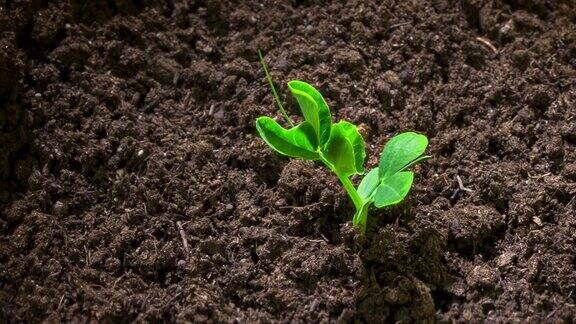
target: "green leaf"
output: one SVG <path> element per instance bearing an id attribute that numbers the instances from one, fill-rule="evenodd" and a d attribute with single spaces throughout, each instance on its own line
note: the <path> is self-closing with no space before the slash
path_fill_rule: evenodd
<path id="1" fill-rule="evenodd" d="M 324 149 L 324 156 L 333 166 L 339 175 L 347 177 L 356 174 L 362 174 L 364 171 L 365 148 L 363 139 L 359 133 L 356 126 L 346 121 L 341 121 L 336 124 L 332 125 L 332 129 L 330 134 L 330 138 Z"/>
<path id="2" fill-rule="evenodd" d="M 305 82 L 297 80 L 293 80 L 288 83 L 288 87 L 297 100 L 306 121 L 310 122 L 314 128 L 320 145 L 324 145 L 329 140 L 331 129 L 331 115 L 328 106 L 320 93 L 311 85 Z"/>
<path id="3" fill-rule="evenodd" d="M 426 136 L 412 132 L 406 132 L 395 136 L 385 145 L 380 159 L 379 170 L 380 178 L 382 179 L 393 175 L 402 170 L 413 161 L 423 154 L 428 144 L 428 140 Z"/>
<path id="4" fill-rule="evenodd" d="M 340 132 L 350 143 L 353 146 L 356 173 L 360 174 L 364 173 L 364 161 L 366 156 L 365 149 L 365 144 L 363 139 L 355 125 L 349 122 L 345 121 L 340 121 L 332 126 L 331 132 Z"/>
<path id="5" fill-rule="evenodd" d="M 356 173 L 354 154 L 353 147 L 340 131 L 333 129 L 329 140 L 326 145 L 323 153 L 324 157 L 332 167 L 333 171 L 338 175 L 344 177 L 348 177 Z"/>
<path id="6" fill-rule="evenodd" d="M 372 195 L 374 191 L 377 187 L 380 181 L 379 176 L 379 169 L 380 168 L 376 167 L 366 174 L 360 183 L 358 187 L 357 191 L 360 196 L 365 202 L 373 199 Z"/>
<path id="7" fill-rule="evenodd" d="M 319 159 L 319 154 L 315 151 L 318 145 L 313 127 L 306 121 L 288 130 L 285 129 L 270 117 L 262 116 L 257 119 L 256 123 L 256 127 L 260 135 L 269 146 L 276 151 L 282 154 L 290 157 L 307 159 L 311 160 L 315 160 Z"/>
<path id="8" fill-rule="evenodd" d="M 403 171 L 395 174 L 382 180 L 376 191 L 374 198 L 374 203 L 376 207 L 380 208 L 396 204 L 402 201 L 408 193 L 411 187 L 413 181 L 414 175 L 411 171 Z"/>

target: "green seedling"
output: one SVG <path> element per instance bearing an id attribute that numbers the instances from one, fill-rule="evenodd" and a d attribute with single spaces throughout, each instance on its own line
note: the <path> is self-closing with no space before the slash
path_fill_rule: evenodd
<path id="1" fill-rule="evenodd" d="M 365 233 L 368 214 L 371 205 L 382 208 L 400 203 L 408 194 L 414 180 L 414 173 L 408 170 L 412 165 L 430 157 L 423 155 L 428 144 L 427 136 L 411 132 L 407 132 L 396 135 L 386 144 L 382 152 L 379 165 L 365 174 L 364 163 L 366 157 L 364 140 L 355 125 L 346 121 L 332 122 L 331 114 L 327 104 L 322 95 L 312 86 L 306 82 L 295 80 L 288 82 L 288 88 L 297 101 L 304 118 L 301 123 L 295 124 L 289 117 L 283 107 L 275 89 L 270 75 L 260 52 L 258 53 L 274 98 L 282 115 L 290 126 L 287 130 L 269 116 L 259 116 L 256 121 L 257 131 L 264 141 L 276 152 L 289 157 L 322 162 L 327 167 L 337 176 L 356 208 L 352 223 L 361 233 Z M 350 176 L 365 175 L 357 188 L 352 183 Z"/>

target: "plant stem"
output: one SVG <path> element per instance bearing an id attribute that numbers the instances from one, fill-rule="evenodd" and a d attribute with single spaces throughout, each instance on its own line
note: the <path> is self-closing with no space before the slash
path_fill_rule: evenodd
<path id="1" fill-rule="evenodd" d="M 361 209 L 364 203 L 362 199 L 354 187 L 354 186 L 348 177 L 340 176 L 335 170 L 331 163 L 324 157 L 320 151 L 318 151 L 320 159 L 338 178 L 343 185 L 347 193 L 353 202 L 357 211 Z"/>
<path id="2" fill-rule="evenodd" d="M 278 107 L 281 113 L 291 127 L 294 127 L 294 124 L 287 114 L 280 100 L 273 83 L 272 79 L 260 50 L 258 50 L 258 54 L 260 61 L 261 64 L 264 70 L 266 77 L 271 88 L 272 93 Z"/>
<path id="3" fill-rule="evenodd" d="M 358 227 L 359 231 L 364 235 L 366 228 L 366 221 L 368 209 L 369 207 L 360 196 L 349 178 L 344 176 L 340 176 L 335 170 L 331 163 L 325 158 L 320 151 L 318 151 L 320 159 L 338 178 L 344 187 L 348 195 L 353 202 L 355 207 L 356 211 L 353 218 L 353 222 L 354 226 Z"/>
<path id="4" fill-rule="evenodd" d="M 363 205 L 363 201 L 362 199 L 357 192 L 349 178 L 345 177 L 338 176 L 339 179 L 343 185 L 348 194 L 352 200 L 356 208 L 356 210 L 360 210 L 361 209 Z"/>
<path id="5" fill-rule="evenodd" d="M 343 177 L 338 176 L 338 177 L 355 205 L 356 211 L 353 218 L 353 225 L 357 227 L 361 234 L 365 234 L 366 228 L 366 222 L 368 207 L 364 202 L 357 192 L 349 178 Z"/>
<path id="6" fill-rule="evenodd" d="M 361 209 L 357 210 L 354 216 L 353 221 L 353 225 L 357 228 L 358 228 L 361 234 L 365 234 L 366 230 L 367 216 L 369 208 L 369 204 L 365 204 Z"/>

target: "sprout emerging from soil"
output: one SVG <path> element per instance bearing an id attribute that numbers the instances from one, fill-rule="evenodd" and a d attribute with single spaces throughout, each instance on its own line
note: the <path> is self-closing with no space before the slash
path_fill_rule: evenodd
<path id="1" fill-rule="evenodd" d="M 275 151 L 285 156 L 321 162 L 337 176 L 356 208 L 352 223 L 361 233 L 365 233 L 369 208 L 372 204 L 380 209 L 400 203 L 407 195 L 413 183 L 414 175 L 408 168 L 430 156 L 423 155 L 428 144 L 427 136 L 411 132 L 407 132 L 396 135 L 386 144 L 382 152 L 379 165 L 365 174 L 364 163 L 366 155 L 364 141 L 358 130 L 357 126 L 347 121 L 332 122 L 331 114 L 327 104 L 322 95 L 312 86 L 306 82 L 295 80 L 288 82 L 288 88 L 299 104 L 304 120 L 296 126 L 282 106 L 263 58 L 259 50 L 259 57 L 279 110 L 289 125 L 289 130 L 283 127 L 270 117 L 261 115 L 256 121 L 257 131 L 264 141 Z M 350 179 L 351 175 L 365 175 L 357 188 L 353 184 Z"/>

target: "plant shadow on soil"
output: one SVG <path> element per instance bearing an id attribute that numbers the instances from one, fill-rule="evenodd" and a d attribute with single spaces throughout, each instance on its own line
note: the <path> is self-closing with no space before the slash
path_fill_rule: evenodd
<path id="1" fill-rule="evenodd" d="M 317 3 L 310 1 L 259 2 L 195 1 L 32 1 L 8 1 L 0 6 L 0 313 L 1 322 L 76 321 L 264 321 L 423 322 L 446 321 L 570 321 L 575 319 L 576 257 L 576 6 L 569 0 L 354 1 Z M 368 166 L 375 166 L 384 143 L 398 131 L 415 130 L 429 135 L 432 159 L 417 167 L 417 178 L 409 200 L 394 209 L 372 212 L 368 236 L 359 239 L 350 224 L 352 206 L 335 177 L 317 164 L 278 157 L 255 135 L 254 120 L 261 114 L 277 114 L 255 52 L 262 48 L 290 114 L 298 113 L 283 84 L 294 78 L 313 83 L 325 96 L 336 118 L 359 123 L 368 146 Z M 468 191 L 459 189 L 458 176 L 462 181 Z"/>

